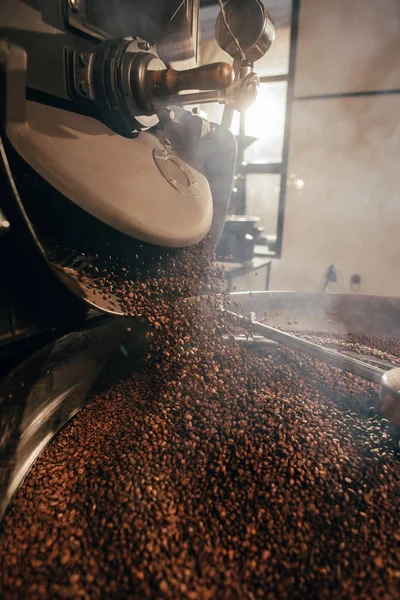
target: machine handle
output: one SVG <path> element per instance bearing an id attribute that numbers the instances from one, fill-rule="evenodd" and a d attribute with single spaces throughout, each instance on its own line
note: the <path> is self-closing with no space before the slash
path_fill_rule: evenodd
<path id="1" fill-rule="evenodd" d="M 234 82 L 234 72 L 232 67 L 227 63 L 220 62 L 184 71 L 177 71 L 173 69 L 154 71 L 150 73 L 150 83 L 157 97 L 169 96 L 185 90 L 225 90 Z"/>

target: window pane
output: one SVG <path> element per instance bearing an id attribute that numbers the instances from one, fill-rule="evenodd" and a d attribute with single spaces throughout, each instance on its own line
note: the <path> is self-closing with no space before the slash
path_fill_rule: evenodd
<path id="1" fill-rule="evenodd" d="M 256 63 L 255 68 L 260 77 L 287 74 L 289 69 L 290 35 L 291 29 L 292 7 L 292 0 L 264 0 L 264 3 L 270 13 L 275 25 L 276 31 L 275 39 L 270 49 L 265 56 Z"/>
<path id="2" fill-rule="evenodd" d="M 264 228 L 263 237 L 272 236 L 276 236 L 277 232 L 277 226 L 281 185 L 281 175 L 277 174 L 248 174 L 246 184 L 246 214 L 250 216 L 257 216 L 261 219 L 259 225 Z"/>
<path id="3" fill-rule="evenodd" d="M 269 51 L 260 60 L 255 63 L 255 71 L 260 77 L 280 75 L 284 75 L 288 73 L 289 69 L 290 34 L 291 32 L 290 27 L 282 27 L 277 29 L 276 30 L 276 37 Z"/>
<path id="4" fill-rule="evenodd" d="M 245 152 L 244 159 L 247 163 L 278 163 L 282 161 L 282 156 L 284 136 L 286 106 L 287 82 L 278 82 L 276 83 L 265 83 L 260 85 L 260 89 L 258 97 L 256 101 L 246 112 L 246 126 L 245 131 L 246 135 L 258 138 Z"/>

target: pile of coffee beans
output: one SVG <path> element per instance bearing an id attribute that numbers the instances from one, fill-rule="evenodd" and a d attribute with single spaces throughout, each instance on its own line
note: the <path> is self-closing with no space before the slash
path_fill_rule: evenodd
<path id="1" fill-rule="evenodd" d="M 309 332 L 297 332 L 296 335 L 322 346 L 334 348 L 343 351 L 351 352 L 356 358 L 358 354 L 360 359 L 366 362 L 377 363 L 376 359 L 389 363 L 394 366 L 400 365 L 400 344 L 399 340 L 374 336 L 373 338 L 367 335 L 358 333 L 348 333 L 344 338 L 343 335 L 330 333 L 329 335 L 323 332 Z"/>
<path id="2" fill-rule="evenodd" d="M 213 277 L 209 259 L 200 249 L 183 260 L 173 274 L 130 290 L 129 282 L 109 284 L 118 287 L 129 313 L 141 315 L 149 324 L 149 336 L 153 339 L 143 371 L 113 386 L 106 394 L 97 397 L 71 421 L 36 462 L 4 521 L 0 537 L 0 595 L 1 599 L 30 598 L 241 600 L 288 598 L 349 599 L 394 599 L 400 597 L 400 534 L 398 523 L 400 504 L 400 470 L 397 441 L 389 423 L 379 416 L 377 386 L 279 346 L 268 346 L 252 351 L 235 341 L 234 332 L 216 308 L 216 300 L 181 300 L 208 287 Z M 332 340 L 344 347 L 382 350 L 379 340 L 365 337 L 361 340 Z M 393 343 L 388 350 L 399 358 L 399 348 Z"/>

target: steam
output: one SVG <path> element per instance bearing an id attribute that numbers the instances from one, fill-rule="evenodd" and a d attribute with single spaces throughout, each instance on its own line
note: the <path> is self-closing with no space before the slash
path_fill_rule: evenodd
<path id="1" fill-rule="evenodd" d="M 181 0 L 138 0 L 134 2 L 130 0 L 86 0 L 86 17 L 88 21 L 115 38 L 133 37 L 137 36 L 155 44 L 163 35 L 167 24 L 181 3 Z"/>

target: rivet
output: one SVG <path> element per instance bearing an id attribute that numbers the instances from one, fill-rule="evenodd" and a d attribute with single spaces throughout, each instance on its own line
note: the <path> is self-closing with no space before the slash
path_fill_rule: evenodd
<path id="1" fill-rule="evenodd" d="M 79 62 L 81 66 L 87 66 L 89 63 L 89 57 L 88 55 L 84 53 L 80 53 L 78 56 Z"/>
<path id="2" fill-rule="evenodd" d="M 82 94 L 86 96 L 89 95 L 90 91 L 90 87 L 88 82 L 86 81 L 82 81 L 79 83 L 79 87 Z"/>
<path id="3" fill-rule="evenodd" d="M 140 41 L 139 43 L 138 41 L 138 47 L 140 50 L 149 51 L 151 48 L 151 44 L 148 42 L 144 41 Z"/>

